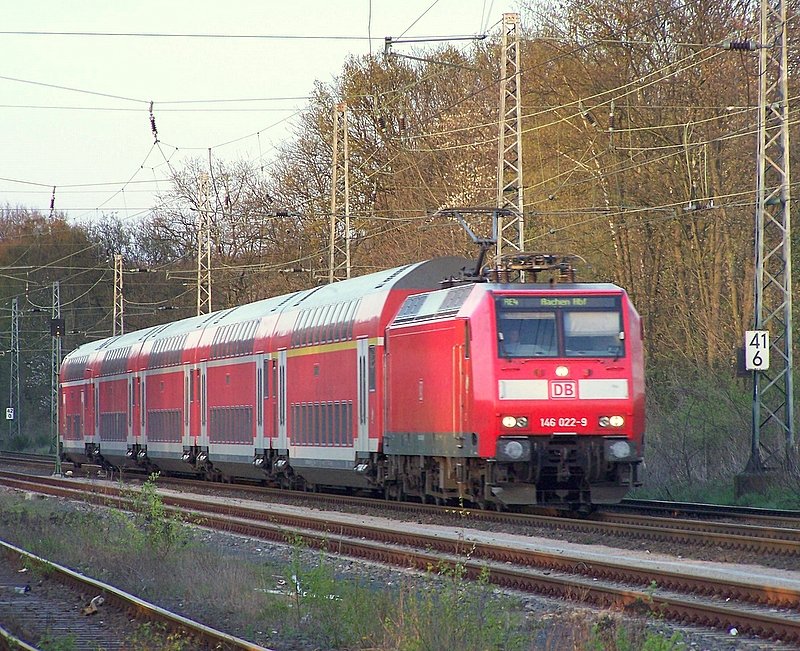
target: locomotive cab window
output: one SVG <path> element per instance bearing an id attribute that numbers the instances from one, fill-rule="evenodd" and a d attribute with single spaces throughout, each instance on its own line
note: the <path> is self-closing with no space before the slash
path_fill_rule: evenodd
<path id="1" fill-rule="evenodd" d="M 565 356 L 589 356 L 593 357 L 616 356 L 621 355 L 623 342 L 620 336 L 621 332 L 620 316 L 619 312 L 565 312 L 564 317 Z"/>
<path id="2" fill-rule="evenodd" d="M 497 338 L 497 355 L 503 358 L 558 357 L 624 357 L 624 335 L 622 323 L 621 300 L 619 296 L 562 296 L 501 296 L 496 298 Z"/>
<path id="3" fill-rule="evenodd" d="M 500 357 L 523 357 L 554 356 L 558 355 L 556 331 L 556 315 L 552 312 L 517 312 L 512 314 L 505 314 L 499 321 L 499 331 L 498 336 Z"/>

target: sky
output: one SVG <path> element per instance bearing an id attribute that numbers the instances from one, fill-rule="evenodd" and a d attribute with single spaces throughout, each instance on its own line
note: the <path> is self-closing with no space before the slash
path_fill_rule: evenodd
<path id="1" fill-rule="evenodd" d="M 496 28 L 504 12 L 520 10 L 515 0 L 122 0 L 7 0 L 0 12 L 0 205 L 63 212 L 73 222 L 84 222 L 108 213 L 130 220 L 144 215 L 154 204 L 154 193 L 168 190 L 170 166 L 179 169 L 188 156 L 207 160 L 209 147 L 215 159 L 268 161 L 285 138 L 316 81 L 331 82 L 348 56 L 382 52 L 386 36 L 409 38 L 476 35 Z M 155 147 L 151 129 L 150 101 L 159 141 Z M 396 44 L 393 51 L 410 53 L 413 45 Z"/>

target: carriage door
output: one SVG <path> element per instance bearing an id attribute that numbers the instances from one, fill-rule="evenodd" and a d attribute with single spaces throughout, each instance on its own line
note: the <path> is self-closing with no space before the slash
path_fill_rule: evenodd
<path id="1" fill-rule="evenodd" d="M 266 421 L 267 411 L 267 403 L 269 391 L 270 362 L 267 355 L 258 355 L 256 358 L 256 393 L 255 397 L 256 411 L 256 433 L 255 446 L 257 450 L 266 449 L 270 447 L 266 433 L 268 429 Z"/>
<path id="2" fill-rule="evenodd" d="M 91 378 L 88 383 L 85 399 L 86 403 L 86 407 L 83 422 L 83 426 L 81 434 L 86 442 L 90 440 L 85 438 L 88 436 L 93 436 L 96 434 L 95 421 L 95 381 Z"/>
<path id="3" fill-rule="evenodd" d="M 357 436 L 355 448 L 358 453 L 360 451 L 365 452 L 369 451 L 369 343 L 367 338 L 357 340 L 357 407 L 358 421 Z"/>
<path id="4" fill-rule="evenodd" d="M 137 432 L 133 432 L 138 436 L 138 442 L 143 445 L 146 445 L 147 424 L 146 385 L 146 377 L 144 374 L 140 377 L 137 375 L 135 379 L 134 396 L 134 413 L 138 413 L 139 417 L 138 421 L 139 425 Z"/>
<path id="5" fill-rule="evenodd" d="M 134 410 L 135 404 L 134 390 L 136 377 L 129 375 L 127 380 L 128 398 L 128 402 L 126 432 L 126 442 L 129 447 L 134 443 L 135 430 L 136 432 L 137 417 Z"/>
<path id="6" fill-rule="evenodd" d="M 100 404 L 99 397 L 100 381 L 93 383 L 94 407 L 94 429 L 93 433 L 95 442 L 100 443 L 100 438 L 99 422 L 100 420 Z"/>
<path id="7" fill-rule="evenodd" d="M 198 446 L 208 449 L 209 443 L 209 426 L 207 416 L 207 367 L 206 363 L 202 363 L 198 369 L 195 369 L 195 388 L 197 392 L 196 399 L 196 408 L 198 413 L 199 433 Z"/>
<path id="8" fill-rule="evenodd" d="M 84 436 L 86 419 L 86 401 L 85 388 L 80 388 L 80 416 L 77 425 L 77 429 L 74 434 L 74 436 Z M 69 432 L 69 421 L 67 420 L 65 429 L 61 430 L 65 432 Z"/>
<path id="9" fill-rule="evenodd" d="M 278 352 L 278 370 L 277 407 L 278 435 L 276 448 L 279 450 L 288 450 L 287 423 L 287 352 L 285 349 Z"/>
<path id="10" fill-rule="evenodd" d="M 194 387 L 193 378 L 194 369 L 188 367 L 184 367 L 184 403 L 183 407 L 182 444 L 185 447 L 191 446 L 192 442 L 190 436 L 190 421 L 191 407 L 193 406 L 192 393 Z"/>

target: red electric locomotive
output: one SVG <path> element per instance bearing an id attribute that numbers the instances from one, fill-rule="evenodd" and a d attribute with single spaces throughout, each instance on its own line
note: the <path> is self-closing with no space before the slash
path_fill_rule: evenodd
<path id="1" fill-rule="evenodd" d="M 387 497 L 441 501 L 458 498 L 483 506 L 545 504 L 585 510 L 593 504 L 615 502 L 640 483 L 644 427 L 644 371 L 640 320 L 623 289 L 610 284 L 457 282 L 468 262 L 460 258 L 444 258 L 397 268 L 86 344 L 66 356 L 61 371 L 60 429 L 63 460 L 201 474 L 214 478 L 253 477 L 288 487 L 338 486 L 376 491 Z"/>

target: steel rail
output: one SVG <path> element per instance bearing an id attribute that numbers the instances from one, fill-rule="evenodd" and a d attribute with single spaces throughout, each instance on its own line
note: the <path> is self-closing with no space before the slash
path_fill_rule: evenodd
<path id="1" fill-rule="evenodd" d="M 101 594 L 107 602 L 111 602 L 118 608 L 129 612 L 137 618 L 162 623 L 171 630 L 176 631 L 192 639 L 198 646 L 192 648 L 205 648 L 223 651 L 269 651 L 269 649 L 215 629 L 157 606 L 107 584 L 50 561 L 6 542 L 0 539 L 0 554 L 16 557 L 31 565 L 45 570 L 49 578 L 53 578 L 61 583 L 78 587 L 84 589 L 88 588 L 94 593 Z"/>
<path id="2" fill-rule="evenodd" d="M 800 644 L 800 592 L 767 586 L 757 587 L 731 582 L 690 577 L 568 557 L 560 555 L 478 544 L 468 540 L 446 539 L 360 525 L 343 526 L 339 523 L 317 533 L 297 526 L 304 520 L 299 517 L 279 517 L 277 522 L 260 522 L 223 515 L 210 515 L 203 510 L 196 514 L 202 525 L 253 537 L 286 543 L 299 538 L 304 544 L 330 552 L 398 566 L 426 570 L 446 565 L 451 568 L 462 567 L 469 578 L 477 578 L 488 570 L 487 580 L 503 587 L 571 600 L 577 600 L 604 608 L 620 608 L 641 613 L 649 612 L 671 620 L 727 630 L 734 627 L 743 633 Z M 749 603 L 792 609 L 794 619 L 767 612 L 756 612 L 751 605 L 742 608 L 708 601 L 709 596 L 733 599 L 735 595 Z M 620 581 L 647 586 L 655 581 L 660 587 L 642 590 L 619 587 Z M 691 593 L 688 597 L 675 594 L 662 594 L 661 579 L 671 591 L 682 589 Z M 553 574 L 554 570 L 581 574 L 560 576 Z M 443 552 L 445 557 L 421 549 Z M 522 565 L 514 568 L 506 563 Z"/>
<path id="3" fill-rule="evenodd" d="M 458 514 L 465 522 L 474 521 L 508 523 L 525 526 L 539 526 L 560 532 L 602 533 L 642 540 L 664 541 L 706 547 L 710 546 L 753 553 L 800 557 L 800 529 L 749 526 L 726 523 L 711 523 L 702 521 L 664 518 L 647 518 L 645 523 L 639 523 L 637 516 L 617 514 L 596 519 L 580 520 L 551 516 L 501 513 L 479 510 L 408 503 L 401 503 L 402 512 L 420 512 L 434 514 Z M 345 498 L 344 503 L 374 507 L 378 505 L 394 508 L 397 502 L 379 502 L 365 498 Z M 6 471 L 0 471 L 0 478 L 9 481 L 23 479 L 23 475 Z M 53 485 L 62 485 L 62 480 L 51 477 L 40 477 L 36 481 Z M 334 496 L 325 496 L 328 504 L 342 503 Z M 118 489 L 109 486 L 105 494 L 113 494 Z M 93 484 L 97 491 L 102 491 L 101 485 Z"/>
<path id="4" fill-rule="evenodd" d="M 11 633 L 11 632 L 1 626 L 0 627 L 0 651 L 41 651 L 35 647 L 31 646 Z"/>
<path id="5" fill-rule="evenodd" d="M 767 522 L 782 521 L 793 521 L 800 527 L 800 510 L 710 504 L 706 503 L 677 502 L 661 500 L 651 500 L 627 498 L 615 505 L 603 506 L 604 510 L 621 510 L 652 511 L 670 514 L 680 514 L 682 518 L 686 515 L 692 515 L 748 519 Z"/>
<path id="6" fill-rule="evenodd" d="M 586 601 L 593 604 L 653 611 L 671 619 L 720 628 L 737 627 L 739 631 L 800 644 L 800 592 L 790 589 L 697 577 L 649 568 L 633 568 L 626 564 L 602 562 L 562 553 L 555 554 L 481 543 L 464 538 L 407 533 L 391 528 L 331 521 L 330 516 L 307 517 L 223 503 L 217 504 L 162 494 L 163 501 L 203 526 L 285 543 L 299 536 L 306 544 L 334 552 L 407 567 L 428 568 L 444 562 L 454 565 L 460 562 L 470 576 L 489 568 L 489 580 L 504 586 Z M 43 491 L 81 499 L 81 491 L 92 489 L 94 502 L 124 507 L 127 500 L 116 488 L 79 485 L 71 487 L 48 485 Z M 710 602 L 710 596 L 745 601 L 748 605 L 742 608 Z M 754 610 L 753 605 L 782 608 L 791 611 L 784 616 Z M 611 583 L 621 581 L 640 586 L 658 586 L 642 590 L 621 588 Z M 447 558 L 419 551 L 420 547 L 446 554 Z M 666 591 L 689 593 L 689 597 L 661 593 Z M 553 572 L 574 574 L 569 577 L 552 576 Z M 508 567 L 508 562 L 522 567 Z"/>
<path id="7" fill-rule="evenodd" d="M 406 513 L 456 514 L 467 520 L 546 528 L 559 531 L 590 533 L 600 532 L 646 540 L 673 540 L 677 542 L 747 551 L 765 552 L 791 556 L 800 555 L 800 521 L 797 528 L 781 526 L 792 519 L 772 519 L 763 526 L 705 521 L 673 517 L 663 518 L 602 511 L 586 519 L 579 519 L 533 513 L 519 513 L 501 512 L 453 506 L 440 506 L 410 502 L 383 501 L 369 498 L 314 493 L 314 499 L 333 505 L 342 504 L 372 508 L 378 507 Z M 206 482 L 184 479 L 167 478 L 158 480 L 163 484 L 194 485 L 205 486 Z M 286 491 L 248 485 L 247 490 L 261 494 L 287 496 Z M 680 538 L 664 535 L 669 531 L 675 531 Z M 765 540 L 775 540 L 775 545 L 761 544 Z M 289 498 L 305 494 L 289 492 Z"/>

